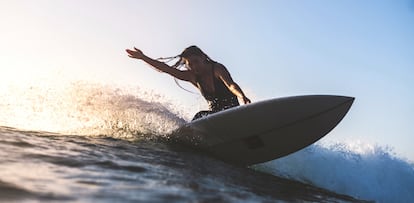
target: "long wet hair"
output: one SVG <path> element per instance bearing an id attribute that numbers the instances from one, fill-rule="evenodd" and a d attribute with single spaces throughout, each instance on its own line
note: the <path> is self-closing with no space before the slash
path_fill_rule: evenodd
<path id="1" fill-rule="evenodd" d="M 212 63 L 217 63 L 217 62 L 213 60 L 198 47 L 194 45 L 188 47 L 179 55 L 171 57 L 159 58 L 157 60 L 168 62 L 178 58 L 178 60 L 173 66 L 172 64 L 172 68 L 181 69 L 183 66 L 185 69 L 189 69 L 185 64 L 184 58 L 187 58 L 194 55 L 202 57 L 203 56 L 205 57 L 207 62 Z"/>
<path id="2" fill-rule="evenodd" d="M 194 55 L 202 57 L 203 55 L 206 59 L 206 62 L 211 63 L 217 63 L 217 62 L 213 60 L 198 47 L 194 45 L 188 47 L 179 55 L 171 57 L 165 57 L 156 59 L 158 60 L 167 63 L 172 61 L 178 58 L 178 61 L 173 65 L 170 67 L 175 68 L 181 70 L 185 69 L 189 70 L 189 66 L 188 68 L 186 64 L 184 59 Z M 197 94 L 182 87 L 178 82 L 176 78 L 174 78 L 176 84 L 182 89 L 191 93 Z"/>

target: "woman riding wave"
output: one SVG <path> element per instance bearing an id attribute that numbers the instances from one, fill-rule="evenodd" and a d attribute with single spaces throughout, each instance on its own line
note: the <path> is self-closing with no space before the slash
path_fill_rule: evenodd
<path id="1" fill-rule="evenodd" d="M 196 86 L 207 101 L 209 105 L 209 111 L 200 111 L 194 116 L 193 120 L 203 117 L 216 112 L 240 105 L 237 98 L 239 98 L 246 104 L 251 103 L 250 99 L 247 98 L 237 83 L 235 83 L 225 66 L 213 60 L 204 53 L 201 49 L 196 46 L 190 46 L 183 51 L 180 55 L 170 58 L 179 58 L 178 62 L 172 66 L 157 60 L 151 58 L 147 56 L 140 50 L 134 47 L 134 50 L 127 49 L 126 51 L 129 57 L 142 60 L 153 67 L 162 72 L 165 72 L 178 79 L 189 82 Z M 188 70 L 180 70 L 179 67 L 184 65 Z"/>

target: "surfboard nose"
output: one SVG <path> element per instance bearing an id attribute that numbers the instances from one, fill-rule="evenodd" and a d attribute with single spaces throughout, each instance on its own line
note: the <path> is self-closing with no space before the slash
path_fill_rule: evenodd
<path id="1" fill-rule="evenodd" d="M 313 106 L 314 109 L 317 105 L 321 106 L 321 110 L 325 109 L 329 109 L 335 107 L 339 105 L 343 105 L 345 104 L 352 105 L 356 97 L 337 95 L 308 95 L 306 96 L 299 96 L 305 99 L 306 97 L 308 103 L 311 103 L 316 106 Z M 310 107 L 309 105 L 308 108 Z"/>
<path id="2" fill-rule="evenodd" d="M 345 96 L 340 96 L 326 95 L 327 99 L 332 100 L 333 103 L 331 104 L 334 106 L 342 105 L 346 105 L 348 109 L 349 111 L 349 109 L 352 105 L 355 100 L 355 97 Z"/>
<path id="3" fill-rule="evenodd" d="M 355 97 L 347 96 L 336 96 L 341 98 L 345 101 L 343 102 L 353 102 L 355 99 Z"/>
<path id="4" fill-rule="evenodd" d="M 338 95 L 309 95 L 304 97 L 319 97 L 327 99 L 336 99 L 336 100 L 345 102 L 354 101 L 355 97 L 348 96 Z"/>

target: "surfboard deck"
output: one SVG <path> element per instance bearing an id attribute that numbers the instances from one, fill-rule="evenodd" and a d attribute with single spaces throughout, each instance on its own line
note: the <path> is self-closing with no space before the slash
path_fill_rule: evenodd
<path id="1" fill-rule="evenodd" d="M 201 150 L 215 157 L 227 162 L 239 165 L 250 165 L 268 161 L 282 157 L 302 149 L 312 144 L 330 132 L 343 118 L 349 110 L 354 100 L 353 97 L 326 95 L 306 95 L 273 99 L 254 103 L 233 108 L 216 113 L 191 122 L 180 128 L 175 132 L 181 142 Z"/>

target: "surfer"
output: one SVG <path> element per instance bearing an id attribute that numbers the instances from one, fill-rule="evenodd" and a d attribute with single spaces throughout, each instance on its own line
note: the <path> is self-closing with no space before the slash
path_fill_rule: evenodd
<path id="1" fill-rule="evenodd" d="M 145 55 L 141 50 L 134 47 L 134 50 L 127 49 L 126 51 L 129 55 L 129 57 L 142 60 L 156 69 L 161 72 L 165 72 L 178 79 L 189 82 L 198 88 L 203 96 L 207 100 L 210 109 L 207 111 L 200 111 L 194 116 L 193 120 L 206 116 L 213 113 L 240 105 L 238 99 L 239 98 L 246 104 L 251 103 L 250 99 L 247 98 L 237 83 L 235 83 L 225 66 L 213 60 L 204 53 L 201 49 L 196 46 L 190 46 L 183 51 L 179 56 L 166 58 L 169 59 L 179 58 L 178 62 L 172 66 L 158 60 L 153 59 Z M 180 66 L 185 66 L 187 70 L 180 70 Z"/>

